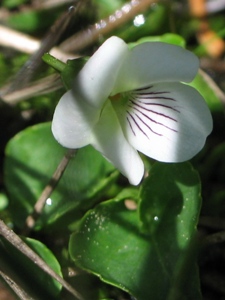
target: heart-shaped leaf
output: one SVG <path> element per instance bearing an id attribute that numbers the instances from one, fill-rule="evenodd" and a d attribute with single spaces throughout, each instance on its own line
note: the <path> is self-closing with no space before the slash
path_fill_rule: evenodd
<path id="1" fill-rule="evenodd" d="M 200 185 L 198 175 L 188 163 L 180 164 L 170 164 L 156 163 L 152 168 L 150 174 L 141 187 L 139 210 L 130 208 L 126 204 L 130 196 L 126 193 L 126 200 L 122 197 L 104 202 L 88 212 L 83 219 L 79 231 L 72 235 L 69 248 L 72 257 L 77 265 L 97 275 L 103 280 L 132 294 L 139 300 L 147 300 L 152 299 L 157 300 L 200 299 L 198 276 L 196 268 L 196 260 L 194 239 L 201 201 L 200 192 Z"/>

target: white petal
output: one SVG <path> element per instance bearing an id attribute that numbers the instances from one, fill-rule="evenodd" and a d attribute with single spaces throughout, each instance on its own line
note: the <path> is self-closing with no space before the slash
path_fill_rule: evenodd
<path id="1" fill-rule="evenodd" d="M 84 146 L 90 143 L 91 139 L 91 134 L 93 126 L 96 124 L 99 118 L 100 110 L 94 108 L 87 104 L 76 96 L 72 91 L 68 91 L 63 95 L 58 104 L 55 110 L 52 123 L 52 131 L 55 138 L 59 143 L 65 147 L 70 148 L 79 148 Z"/>
<path id="2" fill-rule="evenodd" d="M 164 84 L 156 84 L 150 88 L 136 90 L 136 94 L 133 94 L 133 100 L 130 96 L 130 101 L 126 102 L 126 107 L 121 105 L 119 101 L 112 102 L 120 119 L 124 133 L 131 145 L 138 150 L 148 156 L 160 161 L 167 162 L 182 162 L 190 159 L 200 151 L 204 145 L 206 138 L 212 130 L 212 118 L 208 108 L 204 100 L 196 90 L 186 85 L 179 83 L 166 83 Z"/>
<path id="3" fill-rule="evenodd" d="M 88 61 L 78 75 L 74 82 L 73 89 L 82 99 L 95 107 L 100 107 L 108 97 L 111 93 L 113 87 L 120 67 L 123 61 L 129 52 L 128 48 L 124 41 L 119 38 L 115 37 L 111 37 L 100 47 Z"/>
<path id="4" fill-rule="evenodd" d="M 139 155 L 135 149 L 128 143 L 124 136 L 119 122 L 110 102 L 108 101 L 101 115 L 100 121 L 99 121 L 94 130 L 94 135 L 92 145 L 99 151 L 117 168 L 118 168 L 123 175 L 126 176 L 131 184 L 136 185 L 140 182 L 143 176 L 144 172 L 144 166 L 142 161 Z"/>
<path id="5" fill-rule="evenodd" d="M 179 81 L 188 82 L 192 81 L 196 74 L 199 66 L 199 60 L 193 53 L 178 46 L 160 42 L 147 42 L 139 45 L 133 48 L 125 59 L 118 76 L 113 90 L 113 94 L 138 88 L 148 86 L 153 83 Z"/>

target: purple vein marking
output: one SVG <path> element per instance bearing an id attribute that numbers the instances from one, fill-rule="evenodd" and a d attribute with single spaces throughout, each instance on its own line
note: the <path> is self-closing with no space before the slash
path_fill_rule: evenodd
<path id="1" fill-rule="evenodd" d="M 161 95 L 159 94 L 163 95 L 171 93 L 167 91 L 160 92 L 162 91 L 158 92 L 144 92 L 138 93 L 140 92 L 134 94 L 138 96 L 153 95 Z"/>
<path id="2" fill-rule="evenodd" d="M 171 93 L 168 91 L 152 91 L 144 92 L 140 92 L 138 91 L 143 91 L 154 88 L 153 87 L 153 85 L 143 88 L 137 89 L 134 92 L 135 98 L 148 99 L 163 99 L 167 100 L 176 101 L 175 99 L 168 97 L 163 96 L 161 97 L 154 97 L 155 94 L 156 95 L 163 95 Z M 151 96 L 152 94 L 153 96 Z"/>
<path id="3" fill-rule="evenodd" d="M 145 122 L 144 121 L 142 118 L 135 113 L 135 115 L 148 129 L 153 133 L 160 136 L 162 136 L 164 135 L 156 132 Z M 156 122 L 158 124 L 163 125 L 163 126 L 165 125 Z M 144 115 L 144 116 L 148 117 L 145 115 Z M 152 120 L 154 122 L 156 121 Z"/>
<path id="4" fill-rule="evenodd" d="M 151 100 L 160 99 L 173 101 L 177 102 L 176 101 L 174 98 L 162 96 L 156 96 L 152 96 L 152 93 L 148 93 L 147 95 L 147 93 L 144 95 L 136 94 L 138 95 L 132 95 L 132 100 L 136 100 L 140 102 L 142 102 L 141 100 L 146 100 L 144 99 L 149 100 L 147 99 Z M 156 94 L 158 95 L 162 94 L 160 91 L 159 93 L 155 93 L 154 95 Z M 152 104 L 148 102 L 143 102 L 143 103 L 148 104 Z"/>
<path id="5" fill-rule="evenodd" d="M 175 99 L 169 97 L 161 96 L 152 96 L 148 94 L 148 96 L 146 93 L 146 96 L 138 96 L 138 99 L 144 100 L 145 99 L 161 99 L 165 100 L 176 101 Z"/>
<path id="6" fill-rule="evenodd" d="M 149 138 L 145 132 L 140 126 L 137 121 L 132 114 L 128 111 L 127 112 L 127 113 L 129 116 L 133 121 L 139 130 L 149 139 Z M 129 121 L 129 125 L 131 126 L 131 129 L 135 136 L 137 135 L 135 134 L 130 122 Z"/>
<path id="7" fill-rule="evenodd" d="M 144 99 L 148 100 L 155 100 L 159 99 L 164 100 L 177 101 L 173 98 L 164 96 L 154 96 L 157 95 L 161 95 L 171 93 L 167 91 L 159 92 L 153 92 L 139 93 L 138 91 L 146 90 L 151 88 L 154 86 L 150 86 L 145 88 L 137 89 L 135 91 L 131 96 L 127 105 L 130 109 L 127 112 L 127 120 L 133 134 L 136 136 L 135 130 L 134 129 L 134 125 L 149 139 L 148 135 L 146 133 L 140 125 L 138 120 L 153 133 L 159 136 L 163 136 L 163 135 L 153 130 L 149 124 L 144 121 L 143 117 L 147 119 L 151 122 L 164 127 L 174 132 L 178 132 L 177 130 L 170 127 L 164 124 L 153 119 L 147 114 L 144 113 L 143 110 L 159 116 L 163 117 L 172 121 L 177 122 L 176 118 L 169 117 L 171 116 L 156 111 L 148 108 L 145 106 L 154 106 L 163 107 L 176 112 L 179 113 L 181 112 L 174 107 L 169 105 L 159 103 L 143 102 Z"/>
<path id="8" fill-rule="evenodd" d="M 128 118 L 126 118 L 131 129 L 133 134 L 134 134 L 135 137 L 136 135 L 136 134 L 129 119 L 129 116 L 126 117 Z M 127 113 L 128 114 L 129 114 L 128 110 Z M 130 115 L 130 117 L 131 117 L 131 116 Z"/>
<path id="9" fill-rule="evenodd" d="M 129 101 L 133 104 L 128 103 L 130 104 L 128 104 L 129 107 L 133 107 L 133 105 L 146 111 L 151 112 L 151 113 L 159 115 L 174 121 L 175 122 L 177 122 L 177 120 L 169 116 L 147 108 L 137 103 L 132 100 Z M 169 109 L 171 109 L 177 112 L 180 112 L 174 108 L 170 106 L 165 105 L 156 103 L 152 103 L 153 106 L 156 106 L 165 107 Z M 146 104 L 141 102 L 140 102 L 142 104 Z M 137 109 L 136 107 L 134 108 Z"/>
<path id="10" fill-rule="evenodd" d="M 137 91 L 141 91 L 150 89 L 154 86 L 152 85 L 149 86 L 137 89 L 134 90 L 135 94 Z"/>
<path id="11" fill-rule="evenodd" d="M 166 128 L 175 132 L 176 132 L 178 131 L 174 129 L 169 127 L 164 124 L 160 122 L 158 122 L 155 120 L 151 118 L 140 110 L 135 107 L 133 107 L 130 105 L 128 106 L 133 108 L 138 112 L 145 117 L 150 121 L 154 123 L 162 126 Z M 169 119 L 176 122 L 178 121 L 166 115 L 157 113 L 157 112 L 149 110 L 146 110 L 152 112 L 159 115 Z"/>

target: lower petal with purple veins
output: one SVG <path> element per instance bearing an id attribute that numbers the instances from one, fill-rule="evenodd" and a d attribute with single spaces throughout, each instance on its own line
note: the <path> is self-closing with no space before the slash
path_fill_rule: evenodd
<path id="1" fill-rule="evenodd" d="M 152 158 L 166 162 L 180 162 L 188 160 L 198 153 L 205 144 L 205 140 L 212 129 L 212 118 L 208 108 L 204 100 L 196 90 L 186 85 L 179 83 L 167 83 L 163 84 L 159 83 L 146 88 L 142 88 L 129 93 L 129 97 L 126 104 L 117 101 L 112 103 L 116 111 L 122 127 L 124 134 L 131 145 L 139 151 Z"/>

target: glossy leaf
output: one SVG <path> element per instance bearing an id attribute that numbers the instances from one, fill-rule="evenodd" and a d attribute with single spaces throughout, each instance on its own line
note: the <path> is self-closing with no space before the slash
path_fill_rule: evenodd
<path id="1" fill-rule="evenodd" d="M 8 144 L 6 149 L 5 170 L 5 181 L 10 198 L 10 204 L 9 209 L 17 226 L 23 227 L 26 216 L 31 212 L 35 203 L 40 196 L 44 188 L 48 183 L 56 168 L 67 151 L 55 141 L 52 135 L 49 122 L 31 127 L 21 132 L 12 139 Z M 45 208 L 38 222 L 41 227 L 45 224 L 51 224 L 63 216 L 73 211 L 71 218 L 75 220 L 77 215 L 92 205 L 101 193 L 115 177 L 117 173 L 112 174 L 114 167 L 109 163 L 96 151 L 91 147 L 85 147 L 77 152 L 77 153 L 71 160 L 68 166 L 56 188 L 48 200 Z M 64 228 L 69 221 L 66 216 L 63 222 Z"/>
<path id="2" fill-rule="evenodd" d="M 141 188 L 140 196 L 141 200 L 139 210 L 143 231 L 151 234 L 154 248 L 157 252 L 158 260 L 161 266 L 161 269 L 164 274 L 164 287 L 167 292 L 167 298 L 171 299 L 171 294 L 177 295 L 175 299 L 200 299 L 198 278 L 198 274 L 195 268 L 196 258 L 192 250 L 197 246 L 192 244 L 195 236 L 198 219 L 201 207 L 201 191 L 200 182 L 198 174 L 189 163 L 175 164 L 171 164 L 155 163 L 150 172 L 149 176 Z M 152 273 L 157 272 L 158 266 L 153 270 L 152 268 Z M 179 284 L 182 282 L 182 290 Z M 155 281 L 159 282 L 159 278 Z"/>
<path id="3" fill-rule="evenodd" d="M 72 257 L 77 265 L 99 276 L 102 280 L 118 287 L 134 295 L 138 300 L 193 299 L 200 299 L 197 271 L 195 265 L 196 259 L 195 255 L 196 245 L 192 242 L 196 229 L 200 205 L 200 187 L 198 175 L 189 164 L 169 164 L 157 163 L 152 167 L 150 175 L 141 186 L 139 210 L 127 208 L 126 201 L 130 197 L 126 192 L 126 198 L 121 197 L 102 203 L 86 214 L 82 221 L 79 231 L 72 235 L 69 248 Z"/>

